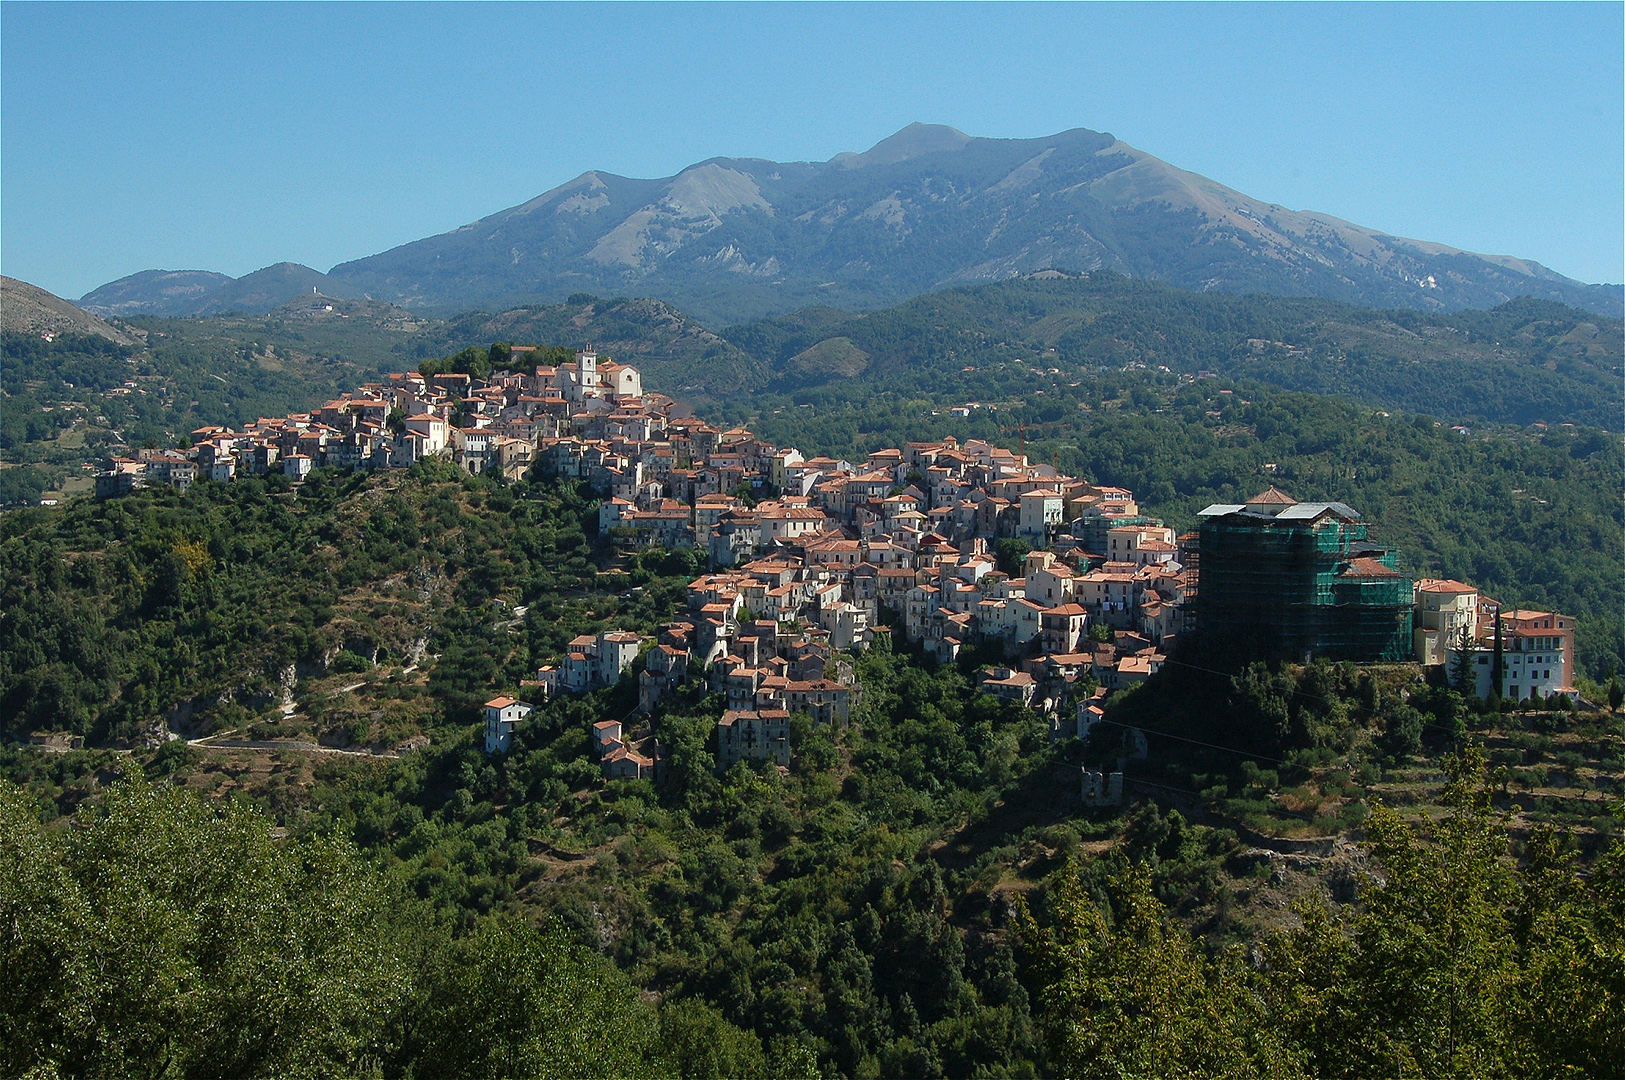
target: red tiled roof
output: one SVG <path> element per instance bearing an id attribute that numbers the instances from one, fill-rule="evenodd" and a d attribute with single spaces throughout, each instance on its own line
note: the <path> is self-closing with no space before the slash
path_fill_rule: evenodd
<path id="1" fill-rule="evenodd" d="M 1247 505 L 1293 505 L 1298 501 L 1272 485 L 1268 489 L 1247 500 Z"/>
<path id="2" fill-rule="evenodd" d="M 1350 577 L 1375 577 L 1394 578 L 1402 576 L 1399 572 L 1390 568 L 1373 558 L 1365 557 L 1360 557 L 1351 560 L 1341 576 Z"/>
<path id="3" fill-rule="evenodd" d="M 1418 592 L 1425 592 L 1447 594 L 1463 594 L 1474 593 L 1478 591 L 1476 587 L 1458 581 L 1447 579 L 1430 579 L 1418 582 L 1417 586 Z"/>

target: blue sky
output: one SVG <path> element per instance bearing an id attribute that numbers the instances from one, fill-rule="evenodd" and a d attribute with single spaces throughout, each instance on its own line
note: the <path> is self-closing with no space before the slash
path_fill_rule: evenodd
<path id="1" fill-rule="evenodd" d="M 0 270 L 70 298 L 142 268 L 213 269 L 237 276 L 282 259 L 328 267 L 454 227 L 525 200 L 588 169 L 660 177 L 714 155 L 815 161 L 869 146 L 913 120 L 949 124 L 977 136 L 1034 137 L 1074 127 L 1094 128 L 1261 199 L 1328 213 L 1395 234 L 1534 259 L 1581 281 L 1625 281 L 1625 5 L 1609 4 L 1271 5 L 961 4 L 95 5 L 0 2 Z"/>

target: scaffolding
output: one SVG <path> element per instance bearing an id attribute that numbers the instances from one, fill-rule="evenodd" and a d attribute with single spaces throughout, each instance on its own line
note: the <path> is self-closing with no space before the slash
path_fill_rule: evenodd
<path id="1" fill-rule="evenodd" d="M 1368 526 L 1342 504 L 1298 504 L 1288 512 L 1269 513 L 1244 506 L 1210 508 L 1200 528 L 1198 610 L 1202 632 L 1212 634 L 1260 635 L 1281 655 L 1294 659 L 1326 658 L 1367 662 L 1404 660 L 1410 653 L 1412 610 L 1411 582 L 1395 569 L 1395 553 L 1367 542 Z"/>

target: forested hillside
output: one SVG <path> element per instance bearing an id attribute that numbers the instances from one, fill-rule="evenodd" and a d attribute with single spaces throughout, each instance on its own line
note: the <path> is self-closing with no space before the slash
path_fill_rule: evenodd
<path id="1" fill-rule="evenodd" d="M 4 515 L 0 697 L 13 735 L 64 727 L 120 749 L 0 750 L 0 767 L 25 790 L 0 789 L 0 907 L 20 914 L 0 936 L 6 1071 L 155 1072 L 229 1062 L 243 1075 L 320 1071 L 449 1076 L 927 1076 L 1234 1069 L 1293 1075 L 1366 1075 L 1423 1064 L 1603 1074 L 1616 1053 L 1619 847 L 1605 808 L 1620 790 L 1619 719 L 1606 713 L 1476 714 L 1398 671 L 1375 682 L 1333 665 L 1206 677 L 1195 724 L 1177 681 L 1128 694 L 1110 716 L 1147 729 L 1158 749 L 1132 811 L 1088 810 L 1077 794 L 1078 763 L 1111 759 L 1111 746 L 1052 740 L 1043 717 L 975 691 L 974 663 L 939 668 L 882 640 L 855 660 L 863 697 L 846 729 L 797 719 L 791 767 L 713 767 L 719 698 L 693 686 L 652 719 L 666 756 L 661 780 L 604 782 L 589 747 L 592 722 L 633 715 L 634 683 L 542 703 L 504 756 L 483 752 L 478 703 L 517 683 L 576 634 L 616 626 L 648 633 L 684 603 L 690 553 L 616 553 L 593 538 L 593 502 L 551 482 L 514 484 L 421 467 L 369 476 L 316 472 L 295 492 L 277 477 Z M 1239 825 L 1278 832 L 1367 829 L 1385 885 L 1346 855 L 1292 863 L 1240 839 Z M 1469 754 L 1442 791 L 1437 757 L 1459 742 L 1492 747 L 1498 787 Z M 1453 986 L 1453 999 L 1408 998 L 1416 1024 L 1393 1028 L 1391 986 Z M 1454 912 L 1432 903 L 1441 880 L 1469 906 Z M 1581 839 L 1576 851 L 1540 828 L 1555 821 Z M 1144 800 L 1163 789 L 1186 813 Z M 1510 837 L 1528 865 L 1503 858 Z"/>
<path id="2" fill-rule="evenodd" d="M 268 710 L 303 678 L 412 663 L 430 652 L 441 654 L 430 685 L 452 712 L 476 703 L 491 684 L 509 685 L 577 633 L 623 613 L 649 625 L 679 597 L 695 564 L 686 552 L 673 556 L 662 585 L 622 598 L 628 574 L 599 575 L 586 504 L 568 490 L 459 481 L 457 470 L 447 467 L 339 477 L 320 472 L 294 492 L 282 476 L 199 486 L 185 496 L 159 490 L 126 499 L 10 513 L 0 518 L 4 599 L 0 622 L 0 707 L 9 738 L 46 727 L 89 735 L 94 742 L 134 738 L 143 724 L 161 715 L 186 716 L 188 727 L 236 726 Z M 396 741 L 418 731 L 414 710 L 383 711 L 369 722 L 317 701 L 315 736 L 342 731 L 344 742 Z M 515 622 L 504 612 L 513 605 L 531 605 L 532 619 Z M 638 571 L 636 585 L 652 584 L 651 573 Z"/>
<path id="3" fill-rule="evenodd" d="M 1370 827 L 1388 882 L 1367 882 L 1364 914 L 1327 905 L 1324 886 L 1363 881 L 1345 857 L 1293 867 L 1239 841 L 1234 831 L 1146 805 L 1126 817 L 1083 809 L 1076 795 L 1076 745 L 1050 743 L 1040 717 L 976 693 L 964 670 L 927 667 L 882 645 L 857 662 L 865 702 L 846 731 L 800 722 L 792 768 L 712 770 L 711 733 L 720 702 L 688 696 L 657 718 L 670 763 L 664 780 L 604 784 L 590 758 L 589 724 L 630 712 L 631 684 L 543 705 L 507 756 L 482 753 L 475 704 L 526 640 L 479 620 L 444 624 L 443 655 L 424 674 L 356 639 L 334 656 L 335 678 L 300 680 L 298 706 L 308 716 L 411 719 L 433 742 L 398 758 L 309 754 L 264 720 L 260 751 L 169 743 L 132 757 L 91 750 L 53 756 L 7 749 L 0 760 L 32 793 L 0 792 L 0 903 L 25 914 L 1 940 L 9 1071 L 51 1060 L 65 1071 L 162 1071 L 163 1062 L 236 1062 L 244 1075 L 372 1068 L 389 1075 L 967 1076 L 981 1071 L 1065 1074 L 1102 1062 L 1157 1074 L 1229 1064 L 1288 1075 L 1366 1075 L 1414 1061 L 1540 1064 L 1600 1076 L 1618 1049 L 1608 971 L 1618 951 L 1619 846 L 1602 853 L 1588 817 L 1588 876 L 1554 835 L 1517 828 L 1533 862 L 1521 872 L 1503 859 L 1507 810 L 1531 806 L 1524 769 L 1511 800 L 1466 760 L 1432 850 L 1390 811 L 1375 810 Z M 1233 756 L 1198 782 L 1229 813 L 1277 789 L 1276 821 L 1315 789 L 1314 826 L 1370 797 L 1415 797 L 1414 773 L 1438 770 L 1400 725 L 1415 707 L 1329 671 L 1281 688 L 1310 721 L 1263 737 L 1269 776 Z M 479 520 L 505 513 L 483 481 L 414 481 Z M 1394 983 L 1453 986 L 1454 1006 L 1415 997 L 1412 1025 L 1391 1026 Z M 581 598 L 536 620 L 559 642 L 609 598 Z M 1250 716 L 1272 692 L 1250 674 L 1218 687 L 1229 708 Z M 576 512 L 556 494 L 518 492 L 567 522 Z M 1612 748 L 1618 731 L 1555 720 Z M 620 609 L 614 624 L 644 626 L 661 611 Z M 1202 735 L 1245 748 L 1249 732 L 1208 727 Z M 72 811 L 80 828 L 41 830 L 38 819 Z M 161 925 L 134 950 L 118 926 Z M 1432 902 L 1441 887 L 1470 903 L 1459 911 Z M 608 1051 L 597 1037 L 606 1021 L 626 1028 Z M 1240 946 L 1266 950 L 1269 966 L 1245 964 Z M 215 712 L 197 723 L 244 723 L 243 713 Z M 1296 901 L 1304 923 L 1281 922 L 1280 906 Z M 1443 745 L 1494 720 L 1470 717 Z"/>
<path id="4" fill-rule="evenodd" d="M 1620 389 L 1625 353 L 1621 322 L 1543 301 L 1517 300 L 1490 310 L 1438 314 L 1370 309 L 1318 299 L 1195 293 L 1103 272 L 1087 275 L 1043 274 L 1004 283 L 937 293 L 861 316 L 820 308 L 727 329 L 723 335 L 775 371 L 772 389 L 793 390 L 862 375 L 880 379 L 912 378 L 922 388 L 970 368 L 1019 360 L 1080 375 L 1138 365 L 1187 373 L 1205 370 L 1227 377 L 1252 379 L 1287 389 L 1349 397 L 1371 405 L 1450 418 L 1524 424 L 1574 422 L 1619 430 L 1625 408 Z"/>

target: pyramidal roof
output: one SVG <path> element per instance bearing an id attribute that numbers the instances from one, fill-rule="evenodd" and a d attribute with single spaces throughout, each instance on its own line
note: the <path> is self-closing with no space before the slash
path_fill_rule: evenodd
<path id="1" fill-rule="evenodd" d="M 1247 500 L 1246 505 L 1250 506 L 1263 505 L 1293 505 L 1298 501 L 1272 485 L 1267 490 Z"/>

